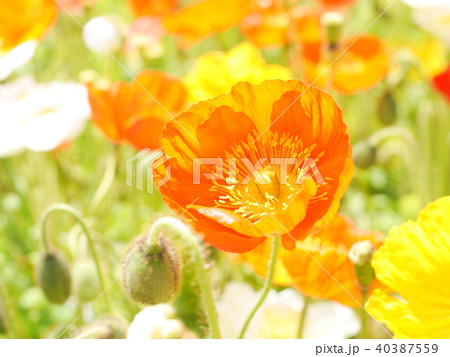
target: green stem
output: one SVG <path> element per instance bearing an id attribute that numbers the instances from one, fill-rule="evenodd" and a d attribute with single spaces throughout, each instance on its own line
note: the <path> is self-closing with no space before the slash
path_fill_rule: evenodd
<path id="1" fill-rule="evenodd" d="M 359 309 L 361 322 L 361 327 L 360 338 L 364 339 L 368 339 L 369 334 L 368 321 L 368 317 L 367 319 L 368 314 L 363 307 L 364 307 L 365 303 L 367 299 L 367 295 L 368 295 L 365 289 L 361 289 L 362 299 L 362 307 Z"/>
<path id="2" fill-rule="evenodd" d="M 300 318 L 299 323 L 297 334 L 297 339 L 301 339 L 303 338 L 303 334 L 304 328 L 306 321 L 306 317 L 308 308 L 311 301 L 311 299 L 310 298 L 305 296 L 304 301 L 304 306 L 300 314 Z"/>
<path id="3" fill-rule="evenodd" d="M 280 237 L 275 237 L 273 240 L 272 252 L 269 264 L 268 275 L 263 287 L 261 296 L 256 304 L 248 316 L 239 334 L 238 338 L 240 339 L 244 338 L 245 333 L 250 323 L 254 316 L 265 300 L 272 286 L 272 282 L 275 270 L 280 240 Z"/>
<path id="4" fill-rule="evenodd" d="M 101 270 L 99 261 L 95 247 L 94 242 L 86 225 L 83 219 L 76 209 L 66 204 L 60 203 L 49 205 L 43 213 L 41 217 L 40 224 L 40 229 L 42 242 L 46 253 L 49 253 L 50 249 L 45 229 L 46 223 L 50 215 L 54 212 L 59 211 L 67 213 L 73 217 L 80 225 L 87 238 L 92 257 L 96 266 L 97 273 L 101 289 L 105 292 L 105 286 Z M 107 297 L 106 302 L 109 308 L 110 306 L 109 300 Z"/>
<path id="5" fill-rule="evenodd" d="M 177 233 L 177 237 L 181 239 L 182 243 L 190 247 L 194 260 L 194 266 L 197 276 L 199 286 L 201 290 L 203 304 L 205 309 L 212 338 L 216 339 L 220 339 L 221 335 L 219 327 L 218 317 L 213 297 L 211 283 L 205 268 L 205 263 L 197 237 L 193 234 L 189 228 L 176 218 L 169 217 L 165 217 L 156 221 L 152 227 L 149 236 L 152 237 L 157 237 L 168 230 L 173 230 Z"/>
<path id="6" fill-rule="evenodd" d="M 407 145 L 409 149 L 409 153 L 411 156 L 409 164 L 410 165 L 409 169 L 411 173 L 411 180 L 416 179 L 416 189 L 422 202 L 427 202 L 426 197 L 426 175 L 423 157 L 414 134 L 406 128 L 398 126 L 391 126 L 378 131 L 369 138 L 369 142 L 373 147 L 380 145 L 382 141 L 391 138 L 401 138 Z"/>

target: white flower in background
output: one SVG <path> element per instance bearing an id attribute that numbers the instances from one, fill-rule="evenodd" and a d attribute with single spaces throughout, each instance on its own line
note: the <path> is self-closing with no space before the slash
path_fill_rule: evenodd
<path id="1" fill-rule="evenodd" d="M 85 86 L 75 83 L 54 81 L 46 83 L 37 83 L 29 77 L 23 77 L 14 82 L 0 85 L 0 157 L 10 156 L 26 149 L 34 151 L 50 151 L 78 136 L 84 128 L 90 116 L 91 111 Z"/>
<path id="2" fill-rule="evenodd" d="M 422 8 L 429 7 L 427 8 L 434 7 L 445 6 L 449 6 L 449 1 L 447 0 L 402 0 L 404 3 L 414 8 Z"/>
<path id="3" fill-rule="evenodd" d="M 439 37 L 443 40 L 450 45 L 450 0 L 445 6 L 427 8 L 423 8 L 414 12 L 414 19 L 417 24 L 424 29 L 429 32 Z"/>
<path id="4" fill-rule="evenodd" d="M 118 50 L 121 46 L 122 41 L 119 29 L 116 23 L 108 18 L 106 17 L 100 16 L 92 19 L 85 24 L 83 28 L 83 39 L 87 48 L 95 52 L 103 52 L 106 50 L 109 52 Z"/>
<path id="5" fill-rule="evenodd" d="M 291 289 L 287 289 L 280 292 L 270 291 L 267 298 L 252 320 L 245 335 L 246 338 L 296 338 L 301 310 L 304 306 L 304 297 Z M 324 301 L 311 303 L 308 308 L 303 334 L 304 338 L 346 338 L 354 336 L 359 332 L 361 324 L 359 319 L 352 309 L 333 302 Z M 239 282 L 230 282 L 225 288 L 223 293 L 216 303 L 221 331 L 224 338 L 236 338 L 247 316 L 259 298 L 260 294 L 247 284 Z"/>
<path id="6" fill-rule="evenodd" d="M 35 52 L 37 45 L 37 41 L 27 41 L 6 52 L 0 52 L 0 81 L 2 81 L 8 77 L 15 69 L 28 62 L 33 56 Z"/>
<path id="7" fill-rule="evenodd" d="M 179 320 L 175 318 L 175 311 L 172 306 L 166 304 L 162 304 L 146 308 L 140 312 L 135 316 L 128 329 L 127 338 L 130 339 L 158 339 L 181 338 L 185 331 L 185 327 Z"/>

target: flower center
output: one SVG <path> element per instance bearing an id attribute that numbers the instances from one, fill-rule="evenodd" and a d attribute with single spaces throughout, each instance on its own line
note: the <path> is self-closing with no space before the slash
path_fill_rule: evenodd
<path id="1" fill-rule="evenodd" d="M 300 200 L 304 201 L 298 210 L 305 210 L 311 199 L 317 199 L 317 184 L 313 179 L 301 180 L 305 173 L 304 162 L 310 157 L 314 147 L 304 148 L 301 140 L 297 137 L 293 137 L 287 134 L 273 133 L 266 138 L 262 138 L 253 144 L 254 140 L 250 135 L 247 142 L 235 145 L 225 159 L 224 172 L 225 179 L 215 181 L 211 190 L 219 193 L 216 203 L 216 207 L 231 210 L 254 223 L 266 218 L 270 215 L 277 215 L 289 209 L 294 200 Z"/>

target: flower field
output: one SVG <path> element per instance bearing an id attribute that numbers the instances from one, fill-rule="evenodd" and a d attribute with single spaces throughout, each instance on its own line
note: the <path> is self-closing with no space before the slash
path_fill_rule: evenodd
<path id="1" fill-rule="evenodd" d="M 0 339 L 308 339 L 423 339 L 450 339 L 450 1 L 444 0 L 19 0 L 0 3 Z"/>

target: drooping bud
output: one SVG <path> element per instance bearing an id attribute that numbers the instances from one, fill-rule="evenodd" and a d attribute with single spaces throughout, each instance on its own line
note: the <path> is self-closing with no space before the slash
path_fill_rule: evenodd
<path id="1" fill-rule="evenodd" d="M 122 339 L 126 338 L 126 334 L 128 326 L 124 320 L 115 316 L 110 315 L 106 315 L 101 317 L 95 321 L 91 324 L 81 329 L 81 330 L 75 337 L 75 339 Z"/>
<path id="2" fill-rule="evenodd" d="M 379 114 L 378 116 L 380 121 L 385 124 L 388 125 L 392 124 L 396 121 L 397 117 L 397 106 L 395 101 L 392 95 L 392 93 L 388 92 L 381 98 L 381 99 L 379 103 Z"/>
<path id="3" fill-rule="evenodd" d="M 122 272 L 122 286 L 131 299 L 144 304 L 154 305 L 166 302 L 175 294 L 179 287 L 181 272 L 181 261 L 177 250 L 171 240 L 161 234 L 154 237 L 147 233 L 137 237 L 127 248 L 123 257 Z"/>
<path id="4" fill-rule="evenodd" d="M 53 252 L 45 253 L 37 266 L 36 273 L 37 283 L 43 291 L 50 302 L 61 304 L 65 302 L 71 293 L 71 278 L 70 267 L 63 255 L 54 251 Z"/>
<path id="5" fill-rule="evenodd" d="M 82 260 L 75 263 L 73 269 L 74 291 L 77 296 L 83 301 L 89 301 L 95 299 L 99 295 L 100 291 L 100 285 L 98 279 L 95 263 L 90 260 Z"/>
<path id="6" fill-rule="evenodd" d="M 362 169 L 367 169 L 375 163 L 376 157 L 376 148 L 367 141 L 363 141 L 358 143 L 354 146 L 353 159 L 356 166 Z"/>
<path id="7" fill-rule="evenodd" d="M 321 23 L 325 28 L 327 41 L 329 49 L 333 50 L 337 48 L 342 35 L 343 26 L 345 21 L 344 17 L 341 13 L 337 12 L 325 12 L 320 19 Z"/>
<path id="8" fill-rule="evenodd" d="M 375 274 L 374 270 L 371 265 L 371 263 L 375 249 L 371 242 L 367 241 L 361 241 L 354 243 L 349 252 L 349 259 L 353 262 L 356 276 L 360 285 L 362 291 L 366 292 L 375 278 Z"/>
<path id="9" fill-rule="evenodd" d="M 6 312 L 4 308 L 2 300 L 0 300 L 0 335 L 9 333 L 8 332 L 8 326 Z"/>

